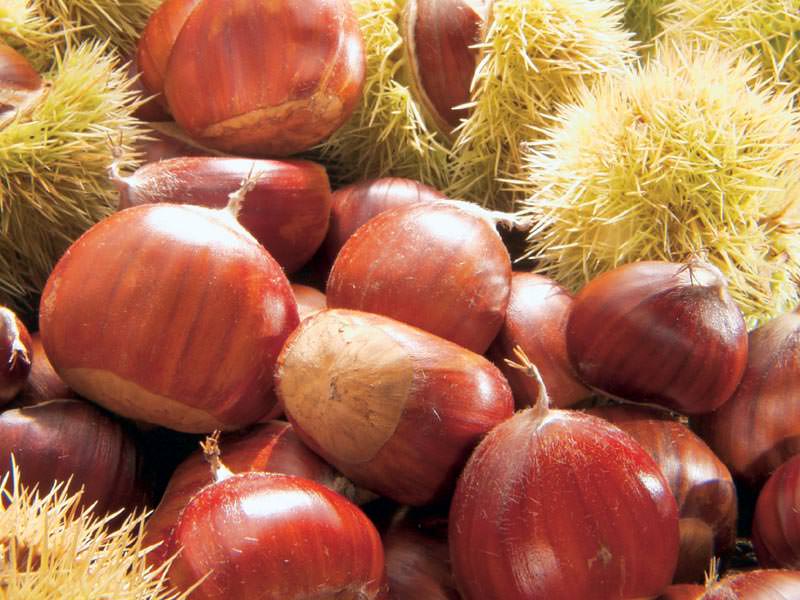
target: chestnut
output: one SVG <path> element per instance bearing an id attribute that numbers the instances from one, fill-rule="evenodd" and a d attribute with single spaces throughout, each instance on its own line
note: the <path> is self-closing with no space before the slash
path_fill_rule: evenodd
<path id="1" fill-rule="evenodd" d="M 306 285 L 292 283 L 291 287 L 297 302 L 299 316 L 301 320 L 318 312 L 326 308 L 326 299 L 325 294 L 314 288 Z"/>
<path id="2" fill-rule="evenodd" d="M 424 331 L 380 315 L 341 309 L 326 309 L 304 320 L 289 338 L 280 354 L 275 375 L 275 390 L 298 436 L 312 449 L 358 485 L 407 505 L 424 505 L 444 497 L 450 491 L 469 454 L 482 436 L 513 413 L 513 400 L 509 386 L 499 370 L 485 358 Z"/>
<path id="3" fill-rule="evenodd" d="M 653 261 L 631 263 L 602 274 L 591 281 L 577 294 L 568 320 L 566 334 L 568 355 L 577 375 L 585 384 L 608 395 L 626 400 L 651 402 L 690 415 L 711 412 L 730 399 L 742 378 L 746 364 L 748 347 L 747 332 L 742 314 L 729 294 L 725 278 L 717 268 L 694 257 L 687 264 Z"/>
<path id="4" fill-rule="evenodd" d="M 666 411 L 656 408 L 629 404 L 598 407 L 588 410 L 589 414 L 603 418 L 623 430 L 637 441 L 655 461 L 668 483 L 678 505 L 680 534 L 680 554 L 673 582 L 704 582 L 705 572 L 712 558 L 724 555 L 733 550 L 736 540 L 737 502 L 736 489 L 730 472 L 705 443 L 684 424 L 675 420 Z"/>
<path id="5" fill-rule="evenodd" d="M 0 129 L 4 128 L 11 121 L 31 112 L 37 105 L 46 92 L 47 88 L 39 74 L 25 57 L 4 42 L 0 42 Z"/>
<path id="6" fill-rule="evenodd" d="M 776 567 L 796 569 L 800 568 L 800 455 L 796 455 L 778 468 L 770 477 L 758 496 L 752 528 L 753 543 L 760 565 L 767 567 Z"/>
<path id="7" fill-rule="evenodd" d="M 353 10 L 348 0 L 166 0 L 152 15 L 139 41 L 138 58 L 145 85 L 153 93 L 162 93 L 175 120 L 192 136 L 207 146 L 233 153 L 277 157 L 300 153 L 325 139 L 345 122 L 360 100 L 366 69 L 363 39 Z"/>
<path id="8" fill-rule="evenodd" d="M 67 385 L 55 371 L 43 347 L 40 334 L 36 332 L 31 335 L 31 347 L 32 353 L 35 358 L 31 366 L 31 370 L 22 390 L 16 398 L 14 404 L 16 406 L 29 406 L 50 400 L 74 398 L 78 396 Z"/>
<path id="9" fill-rule="evenodd" d="M 762 570 L 757 570 L 731 575 L 726 577 L 717 583 L 709 586 L 702 597 L 702 600 L 794 600 L 800 597 L 800 571 Z"/>
<path id="10" fill-rule="evenodd" d="M 693 584 L 677 584 L 667 587 L 655 600 L 701 600 L 706 589 L 703 585 Z"/>
<path id="11" fill-rule="evenodd" d="M 505 320 L 487 355 L 501 370 L 507 378 L 511 386 L 518 409 L 534 406 L 538 398 L 538 384 L 523 373 L 507 365 L 504 360 L 512 355 L 513 349 L 518 345 L 538 368 L 546 386 L 554 407 L 561 408 L 572 406 L 590 397 L 592 393 L 578 381 L 567 356 L 565 330 L 573 299 L 567 290 L 549 278 L 533 273 L 513 272 L 510 295 Z"/>
<path id="12" fill-rule="evenodd" d="M 503 324 L 510 292 L 511 276 L 510 256 L 492 222 L 476 214 L 444 201 L 403 206 L 383 212 L 358 229 L 348 240 L 339 253 L 331 271 L 326 290 L 328 307 L 351 309 L 381 314 L 428 331 L 480 354 L 485 352 Z"/>
<path id="13" fill-rule="evenodd" d="M 32 368 L 33 350 L 31 337 L 25 325 L 11 309 L 0 306 L 0 405 L 5 404 L 14 399 L 24 386 Z"/>

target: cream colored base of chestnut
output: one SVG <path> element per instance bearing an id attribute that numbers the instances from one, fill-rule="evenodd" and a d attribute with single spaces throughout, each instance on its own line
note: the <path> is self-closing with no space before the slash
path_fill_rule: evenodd
<path id="1" fill-rule="evenodd" d="M 218 429 L 231 428 L 204 411 L 187 406 L 172 399 L 150 392 L 135 384 L 109 372 L 93 369 L 78 368 L 64 370 L 61 375 L 71 388 L 100 405 L 117 414 L 128 418 L 157 424 L 178 431 L 189 433 L 208 433 Z"/>
<path id="2" fill-rule="evenodd" d="M 359 464 L 371 460 L 394 434 L 410 394 L 415 365 L 401 345 L 377 327 L 357 322 L 347 315 L 329 313 L 326 319 L 314 319 L 308 323 L 303 334 L 291 340 L 285 349 L 278 373 L 279 391 L 287 413 L 323 448 L 338 460 L 352 464 Z"/>

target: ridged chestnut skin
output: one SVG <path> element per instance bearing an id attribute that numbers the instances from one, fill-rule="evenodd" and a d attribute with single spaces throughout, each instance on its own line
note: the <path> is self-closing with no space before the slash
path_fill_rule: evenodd
<path id="1" fill-rule="evenodd" d="M 51 400 L 76 398 L 78 396 L 67 385 L 55 371 L 43 347 L 40 334 L 36 332 L 31 335 L 31 346 L 33 355 L 36 359 L 32 362 L 30 373 L 21 392 L 16 396 L 13 407 L 30 406 Z"/>
<path id="2" fill-rule="evenodd" d="M 679 512 L 681 546 L 677 569 L 673 581 L 678 582 L 703 582 L 712 557 L 720 557 L 734 549 L 736 539 L 737 505 L 736 489 L 730 472 L 705 443 L 685 425 L 675 420 L 665 411 L 651 407 L 628 405 L 611 405 L 590 409 L 588 413 L 605 419 L 632 436 L 652 457 L 665 477 L 676 499 Z"/>
<path id="3" fill-rule="evenodd" d="M 123 416 L 189 433 L 237 429 L 253 423 L 273 409 L 270 397 L 273 366 L 284 341 L 299 322 L 296 303 L 283 270 L 260 244 L 240 226 L 231 212 L 187 205 L 155 204 L 130 208 L 113 214 L 90 229 L 66 251 L 49 277 L 40 304 L 40 330 L 45 350 L 58 373 L 75 392 Z"/>
<path id="4" fill-rule="evenodd" d="M 318 312 L 326 308 L 326 298 L 324 293 L 312 287 L 300 284 L 291 283 L 291 287 L 298 305 L 298 312 L 301 320 Z"/>
<path id="5" fill-rule="evenodd" d="M 800 596 L 800 572 L 796 571 L 764 570 L 756 570 L 729 576 L 709 588 L 701 598 L 703 600 L 797 600 Z"/>
<path id="6" fill-rule="evenodd" d="M 756 506 L 752 529 L 753 543 L 761 566 L 796 569 L 800 568 L 800 455 L 796 455 L 778 468 L 770 477 L 760 492 Z"/>
<path id="7" fill-rule="evenodd" d="M 692 421 L 693 427 L 728 467 L 735 478 L 756 489 L 762 485 L 773 471 L 795 454 L 800 454 L 800 420 L 788 416 L 798 414 L 800 410 L 800 329 L 800 313 L 796 310 L 776 317 L 750 332 L 748 361 L 744 376 L 732 399 L 714 412 Z"/>
<path id="8" fill-rule="evenodd" d="M 332 268 L 326 290 L 328 307 L 351 309 L 381 314 L 428 331 L 480 354 L 485 352 L 501 328 L 505 317 L 511 287 L 511 265 L 509 255 L 500 237 L 489 222 L 452 205 L 437 203 L 425 203 L 400 207 L 383 212 L 358 229 L 342 248 Z"/>
<path id="9" fill-rule="evenodd" d="M 482 41 L 482 34 L 488 11 L 488 0 L 410 0 L 406 3 L 403 21 L 403 33 L 406 58 L 410 68 L 415 95 L 425 108 L 435 127 L 445 135 L 451 134 L 460 121 L 468 116 L 468 109 L 458 108 L 471 100 L 470 92 L 480 51 L 473 46 Z"/>
<path id="10" fill-rule="evenodd" d="M 501 370 L 507 378 L 514 394 L 516 407 L 520 409 L 534 406 L 538 402 L 539 387 L 536 381 L 524 373 L 507 365 L 504 360 L 513 356 L 514 347 L 520 346 L 526 355 L 538 368 L 551 400 L 551 405 L 557 408 L 570 407 L 590 397 L 592 393 L 578 381 L 567 356 L 565 330 L 573 299 L 568 291 L 551 279 L 533 273 L 513 272 L 510 296 L 504 324 L 491 346 L 487 355 Z"/>
<path id="11" fill-rule="evenodd" d="M 657 597 L 656 600 L 701 600 L 705 591 L 705 587 L 703 585 L 693 584 L 675 584 L 677 585 L 672 585 L 665 589 L 662 594 Z"/>
<path id="12" fill-rule="evenodd" d="M 239 600 L 369 600 L 385 597 L 384 556 L 379 533 L 361 510 L 340 495 L 313 481 L 289 475 L 260 473 L 248 473 L 234 476 L 204 488 L 193 497 L 182 512 L 170 542 L 171 551 L 183 548 L 169 571 L 171 581 L 182 589 L 187 589 L 207 573 L 212 572 L 192 594 L 192 600 L 234 599 Z"/>
<path id="13" fill-rule="evenodd" d="M 304 265 L 318 249 L 325 237 L 328 227 L 332 199 L 329 181 L 324 167 L 313 162 L 297 160 L 287 161 L 257 160 L 217 157 L 183 157 L 169 159 L 144 165 L 129 177 L 120 179 L 120 208 L 152 203 L 194 204 L 211 208 L 224 208 L 230 194 L 238 189 L 244 179 L 251 173 L 258 180 L 245 198 L 238 216 L 240 222 L 267 250 L 289 274 Z"/>
<path id="14" fill-rule="evenodd" d="M 345 0 L 167 0 L 152 16 L 141 38 L 138 57 L 147 87 L 154 92 L 163 92 L 173 118 L 193 137 L 213 148 L 239 154 L 279 157 L 304 151 L 326 138 L 345 122 L 361 98 L 366 66 L 363 38 L 351 5 Z"/>
<path id="15" fill-rule="evenodd" d="M 647 401 L 690 415 L 709 413 L 729 400 L 744 374 L 747 358 L 747 331 L 741 312 L 728 293 L 725 278 L 716 267 L 699 261 L 685 264 L 651 261 L 642 261 L 621 266 L 590 281 L 576 296 L 567 325 L 567 349 L 570 360 L 579 378 L 587 385 L 611 396 L 632 401 Z"/>
<path id="16" fill-rule="evenodd" d="M 6 404 L 15 398 L 23 388 L 30 373 L 34 356 L 31 337 L 25 325 L 11 309 L 0 306 L 0 405 Z"/>
<path id="17" fill-rule="evenodd" d="M 671 582 L 677 561 L 679 538 L 677 505 L 667 483 L 654 461 L 634 439 L 602 419 L 573 411 L 543 410 L 539 407 L 521 411 L 491 431 L 472 454 L 460 478 L 451 506 L 449 529 L 450 552 L 456 580 L 464 600 L 599 600 L 639 598 L 656 595 Z"/>
<path id="18" fill-rule="evenodd" d="M 419 514 L 403 509 L 396 517 L 383 537 L 387 577 L 392 600 L 462 600 L 455 584 L 450 563 L 447 535 L 447 519 L 437 519 L 432 515 Z"/>
<path id="19" fill-rule="evenodd" d="M 0 414 L 0 464 L 3 473 L 10 471 L 12 454 L 20 470 L 21 481 L 29 487 L 37 486 L 42 493 L 48 492 L 55 482 L 65 482 L 71 478 L 70 490 L 74 493 L 83 488 L 80 506 L 87 507 L 96 503 L 95 513 L 102 515 L 124 508 L 130 509 L 143 507 L 148 496 L 142 473 L 142 456 L 134 437 L 117 419 L 84 400 L 69 399 L 48 401 L 34 406 L 6 410 Z"/>
<path id="20" fill-rule="evenodd" d="M 323 247 L 326 258 L 332 264 L 342 247 L 354 232 L 372 218 L 389 209 L 417 203 L 444 200 L 446 196 L 434 188 L 412 179 L 393 177 L 364 180 L 333 191 L 330 225 Z"/>
<path id="21" fill-rule="evenodd" d="M 483 357 L 419 329 L 379 315 L 340 309 L 328 309 L 304 320 L 283 347 L 276 370 L 276 392 L 300 439 L 356 484 L 407 505 L 425 505 L 449 493 L 470 452 L 482 436 L 513 413 L 513 399 L 508 384 L 498 369 Z"/>
<path id="22" fill-rule="evenodd" d="M 307 448 L 296 435 L 289 423 L 281 421 L 270 421 L 241 431 L 224 435 L 219 443 L 225 466 L 235 474 L 250 472 L 272 472 L 298 476 L 313 480 L 331 488 L 335 486 L 337 478 L 335 470 Z M 202 489 L 214 481 L 211 470 L 199 448 L 176 468 L 158 506 L 148 520 L 145 544 L 150 545 L 168 539 L 182 511 L 191 498 Z M 155 550 L 163 558 L 168 558 L 162 554 L 164 545 Z"/>

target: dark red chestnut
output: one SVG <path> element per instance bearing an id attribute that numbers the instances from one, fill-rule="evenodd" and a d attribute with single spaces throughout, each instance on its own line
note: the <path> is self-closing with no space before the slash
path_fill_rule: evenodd
<path id="1" fill-rule="evenodd" d="M 749 354 L 745 374 L 732 399 L 714 412 L 692 421 L 696 430 L 730 469 L 734 477 L 754 488 L 759 487 L 776 468 L 800 451 L 800 420 L 789 417 L 800 412 L 800 338 L 800 312 L 796 310 L 767 322 L 749 334 Z"/>
<path id="2" fill-rule="evenodd" d="M 533 598 L 561 600 L 651 597 L 661 592 L 672 580 L 679 549 L 678 513 L 675 500 L 656 463 L 636 441 L 621 430 L 602 419 L 573 411 L 551 410 L 543 387 L 538 406 L 519 412 L 492 430 L 477 447 L 460 477 L 450 510 L 450 549 L 456 580 L 465 600 L 529 600 Z M 535 373 L 531 362 L 523 364 Z"/>
<path id="3" fill-rule="evenodd" d="M 513 414 L 513 399 L 507 383 L 498 369 L 483 357 L 433 335 L 384 316 L 341 309 L 328 309 L 304 320 L 288 340 L 281 353 L 276 371 L 276 391 L 290 421 L 303 441 L 355 483 L 404 504 L 425 505 L 449 492 L 470 452 L 485 433 Z"/>
<path id="4" fill-rule="evenodd" d="M 56 372 L 44 350 L 39 333 L 31 334 L 31 346 L 33 355 L 36 359 L 32 362 L 30 373 L 22 390 L 15 400 L 15 406 L 29 406 L 56 399 L 68 399 L 77 397 L 74 391 L 72 391 Z"/>
<path id="5" fill-rule="evenodd" d="M 450 203 L 436 202 L 404 206 L 385 211 L 362 226 L 348 240 L 340 252 L 332 268 L 326 290 L 328 305 L 333 308 L 346 308 L 381 314 L 423 329 L 478 353 L 485 352 L 501 327 L 505 316 L 511 284 L 511 265 L 509 255 L 493 224 L 484 218 Z"/>
<path id="6" fill-rule="evenodd" d="M 693 259 L 687 264 L 646 261 L 626 265 L 600 275 L 586 285 L 576 297 L 567 325 L 567 348 L 571 363 L 584 383 L 609 395 L 632 401 L 649 401 L 688 414 L 703 414 L 718 408 L 731 397 L 743 375 L 747 359 L 747 332 L 742 314 L 728 293 L 725 278 L 718 269 L 707 263 Z"/>
<path id="7" fill-rule="evenodd" d="M 702 600 L 797 600 L 800 596 L 800 571 L 757 570 L 731 575 L 710 586 L 702 597 Z"/>
<path id="8" fill-rule="evenodd" d="M 761 491 L 756 506 L 752 529 L 753 542 L 760 564 L 765 567 L 800 568 L 800 455 L 796 455 L 778 468 L 769 479 Z"/>
<path id="9" fill-rule="evenodd" d="M 679 582 L 704 581 L 704 574 L 712 559 L 730 552 L 735 547 L 736 535 L 737 503 L 736 490 L 730 472 L 705 443 L 683 424 L 675 420 L 665 411 L 651 407 L 631 405 L 611 405 L 588 410 L 590 414 L 607 420 L 633 437 L 652 457 L 665 477 L 677 501 L 680 521 L 680 553 L 674 581 Z"/>
<path id="10" fill-rule="evenodd" d="M 255 179 L 255 184 L 244 199 L 238 217 L 240 222 L 269 252 L 287 273 L 295 271 L 308 261 L 321 244 L 327 233 L 331 204 L 331 191 L 326 171 L 321 165 L 308 161 L 279 161 L 213 157 L 183 157 L 169 159 L 144 165 L 129 177 L 117 177 L 116 182 L 120 190 L 120 208 L 152 203 L 194 204 L 211 208 L 224 208 L 231 194 L 249 174 Z"/>
<path id="11" fill-rule="evenodd" d="M 567 357 L 565 330 L 573 299 L 569 292 L 552 280 L 537 274 L 516 272 L 512 276 L 510 297 L 504 323 L 497 337 L 490 347 L 488 355 L 507 377 L 512 389 L 518 409 L 534 406 L 538 399 L 538 384 L 523 373 L 507 365 L 504 360 L 511 355 L 518 345 L 538 368 L 548 390 L 553 406 L 557 408 L 566 408 L 588 398 L 592 393 L 578 381 Z"/>
<path id="12" fill-rule="evenodd" d="M 17 396 L 24 386 L 32 367 L 33 357 L 33 350 L 31 337 L 26 327 L 14 312 L 8 308 L 0 306 L 0 405 L 8 403 Z"/>

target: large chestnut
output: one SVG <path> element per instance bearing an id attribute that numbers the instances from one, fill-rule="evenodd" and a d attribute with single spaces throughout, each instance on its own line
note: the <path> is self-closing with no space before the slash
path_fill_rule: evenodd
<path id="1" fill-rule="evenodd" d="M 272 371 L 281 346 L 300 320 L 288 280 L 274 258 L 236 221 L 236 212 L 247 187 L 234 194 L 228 207 L 219 210 L 189 205 L 155 204 L 133 207 L 114 214 L 94 226 L 66 251 L 49 277 L 41 300 L 40 323 L 43 345 L 57 372 L 75 392 L 124 416 L 185 432 L 205 432 L 216 429 L 237 429 L 257 421 L 275 407 L 271 399 Z"/>
<path id="2" fill-rule="evenodd" d="M 770 477 L 759 494 L 753 521 L 752 532 L 753 542 L 760 565 L 767 567 L 800 568 L 800 455 L 796 455 L 778 468 Z"/>
<path id="3" fill-rule="evenodd" d="M 96 503 L 95 510 L 100 515 L 123 508 L 142 507 L 147 498 L 142 469 L 142 456 L 132 435 L 119 421 L 88 402 L 72 399 L 48 401 L 34 406 L 6 410 L 0 414 L 0 469 L 5 472 L 10 470 L 12 454 L 20 470 L 22 482 L 31 487 L 37 485 L 41 492 L 46 493 L 54 483 L 70 481 L 70 488 L 74 493 L 83 488 L 80 506 L 87 507 Z"/>
<path id="4" fill-rule="evenodd" d="M 509 255 L 493 224 L 480 216 L 449 203 L 435 202 L 404 206 L 385 211 L 362 226 L 350 237 L 339 253 L 331 271 L 326 290 L 328 306 L 378 313 L 423 329 L 478 353 L 485 352 L 503 324 L 510 292 L 511 266 Z"/>
<path id="5" fill-rule="evenodd" d="M 713 557 L 723 555 L 734 549 L 736 538 L 737 501 L 735 487 L 730 472 L 705 443 L 686 426 L 675 420 L 665 411 L 651 407 L 631 405 L 611 405 L 588 410 L 589 414 L 603 418 L 632 436 L 652 457 L 665 477 L 677 501 L 680 521 L 680 554 L 674 580 L 678 582 L 703 581 L 705 572 Z"/>
<path id="6" fill-rule="evenodd" d="M 13 399 L 23 388 L 32 368 L 33 356 L 33 350 L 31 337 L 27 329 L 20 319 L 11 309 L 0 306 L 0 405 L 5 404 Z"/>
<path id="7" fill-rule="evenodd" d="M 600 275 L 588 283 L 577 295 L 568 321 L 566 334 L 568 355 L 579 377 L 584 383 L 609 395 L 632 401 L 648 401 L 688 414 L 703 414 L 718 408 L 732 396 L 744 373 L 747 359 L 747 332 L 741 312 L 729 294 L 724 276 L 717 268 L 698 259 L 692 259 L 687 264 L 647 261 L 628 264 Z"/>
<path id="8" fill-rule="evenodd" d="M 267 250 L 286 272 L 293 272 L 303 266 L 318 249 L 327 232 L 331 205 L 331 191 L 326 171 L 321 165 L 308 161 L 279 161 L 213 157 L 182 157 L 146 164 L 128 177 L 117 177 L 116 182 L 120 190 L 120 208 L 152 203 L 194 204 L 211 208 L 222 208 L 226 206 L 230 193 L 238 188 L 241 181 L 249 175 L 255 179 L 255 184 L 244 199 L 238 217 L 240 222 Z"/>
<path id="9" fill-rule="evenodd" d="M 677 561 L 679 545 L 678 512 L 676 502 L 657 464 L 633 438 L 601 418 L 577 412 L 549 409 L 547 395 L 543 387 L 538 406 L 520 412 L 491 431 L 472 454 L 460 478 L 451 506 L 449 529 L 451 558 L 457 583 L 465 600 L 527 600 L 536 599 L 559 600 L 625 598 L 638 598 L 656 595 L 671 582 Z M 525 366 L 535 373 L 531 362 Z"/>
<path id="10" fill-rule="evenodd" d="M 789 458 L 800 452 L 800 419 L 789 417 L 800 412 L 800 356 L 800 309 L 774 318 L 749 334 L 749 354 L 745 374 L 732 399 L 714 412 L 692 421 L 696 430 L 729 468 L 734 476 L 753 488 L 759 487 L 773 471 Z"/>
<path id="11" fill-rule="evenodd" d="M 538 383 L 523 373 L 507 365 L 505 359 L 512 355 L 513 349 L 518 345 L 538 368 L 546 386 L 554 407 L 566 408 L 588 398 L 592 393 L 578 381 L 567 357 L 565 330 L 573 299 L 568 291 L 551 279 L 532 273 L 515 272 L 512 276 L 510 297 L 504 323 L 487 354 L 506 376 L 511 386 L 518 409 L 534 406 L 538 398 Z"/>
<path id="12" fill-rule="evenodd" d="M 710 585 L 702 596 L 701 600 L 795 600 L 800 597 L 800 571 L 758 570 L 731 575 L 714 584 Z"/>
<path id="13" fill-rule="evenodd" d="M 304 320 L 286 342 L 276 368 L 276 391 L 290 421 L 303 441 L 355 483 L 404 504 L 425 505 L 449 493 L 471 450 L 485 433 L 513 414 L 513 399 L 508 384 L 498 369 L 483 357 L 419 329 L 380 315 L 340 309 L 328 309 Z"/>
<path id="14" fill-rule="evenodd" d="M 303 151 L 326 138 L 345 122 L 359 101 L 365 76 L 365 57 L 362 36 L 353 10 L 348 0 L 167 0 L 151 16 L 139 42 L 138 59 L 146 87 L 153 93 L 163 93 L 172 116 L 189 134 L 208 146 L 230 152 L 267 156 L 286 156 Z"/>

